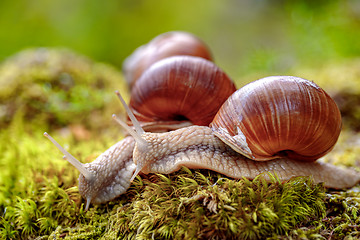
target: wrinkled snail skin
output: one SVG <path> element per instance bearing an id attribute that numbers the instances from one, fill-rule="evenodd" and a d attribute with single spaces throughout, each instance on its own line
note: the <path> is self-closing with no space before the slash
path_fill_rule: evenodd
<path id="1" fill-rule="evenodd" d="M 209 127 L 199 126 L 191 126 L 186 128 L 180 129 L 166 133 L 144 133 L 143 138 L 150 144 L 148 152 L 142 152 L 135 146 L 133 157 L 135 163 L 143 165 L 142 172 L 146 174 L 149 173 L 157 173 L 168 174 L 177 171 L 183 166 L 193 169 L 208 169 L 225 175 L 232 178 L 239 179 L 243 177 L 253 179 L 260 174 L 268 172 L 276 174 L 282 182 L 298 176 L 312 176 L 316 183 L 323 182 L 326 187 L 338 189 L 351 187 L 360 181 L 360 173 L 349 169 L 343 169 L 326 163 L 318 162 L 307 162 L 287 159 L 283 158 L 260 162 L 249 159 L 233 150 L 218 138 Z M 268 181 L 270 176 L 263 175 Z"/>
<path id="2" fill-rule="evenodd" d="M 86 209 L 88 209 L 90 203 L 105 203 L 126 192 L 126 191 L 130 186 L 131 182 L 130 181 L 132 175 L 136 167 L 133 161 L 132 155 L 135 144 L 133 137 L 126 137 L 111 147 L 99 156 L 97 159 L 90 163 L 84 164 L 85 168 L 95 175 L 91 180 L 86 179 L 81 173 L 79 176 L 79 191 L 82 197 L 86 198 L 87 204 Z"/>

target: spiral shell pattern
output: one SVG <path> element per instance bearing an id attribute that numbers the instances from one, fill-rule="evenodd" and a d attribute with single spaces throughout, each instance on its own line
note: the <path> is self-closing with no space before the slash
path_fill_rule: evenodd
<path id="1" fill-rule="evenodd" d="M 336 104 L 328 94 L 313 82 L 296 77 L 286 76 L 274 76 L 261 79 L 251 83 L 238 90 L 226 101 L 217 114 L 210 126 L 217 136 L 227 143 L 236 151 L 252 159 L 260 161 L 283 157 L 299 160 L 313 161 L 323 156 L 331 150 L 337 141 L 342 125 L 340 112 Z"/>

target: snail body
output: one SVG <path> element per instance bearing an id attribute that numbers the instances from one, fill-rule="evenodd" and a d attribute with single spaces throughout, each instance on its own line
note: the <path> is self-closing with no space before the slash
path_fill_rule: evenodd
<path id="1" fill-rule="evenodd" d="M 267 161 L 254 161 L 235 151 L 229 146 L 219 139 L 209 127 L 201 126 L 192 126 L 176 130 L 166 133 L 146 133 L 142 136 L 150 145 L 151 152 L 144 153 L 135 146 L 133 157 L 135 162 L 139 160 L 151 162 L 142 169 L 142 173 L 158 173 L 167 174 L 172 173 L 178 170 L 183 166 L 192 169 L 208 169 L 225 175 L 232 178 L 239 179 L 245 177 L 249 179 L 253 179 L 260 174 L 268 172 L 276 174 L 281 181 L 286 181 L 294 177 L 301 176 L 312 176 L 316 183 L 323 182 L 325 187 L 340 189 L 353 186 L 360 181 L 360 176 L 357 172 L 347 169 L 342 169 L 330 164 L 319 162 L 300 161 L 282 157 L 280 158 Z M 270 180 L 269 176 L 265 174 L 265 179 Z"/>
<path id="2" fill-rule="evenodd" d="M 68 160 L 80 173 L 79 178 L 79 191 L 81 195 L 86 201 L 86 211 L 89 207 L 90 203 L 98 204 L 107 202 L 124 193 L 130 186 L 131 182 L 130 179 L 137 166 L 133 163 L 132 153 L 135 145 L 135 141 L 133 137 L 129 136 L 120 141 L 105 151 L 92 162 L 84 164 L 77 160 L 59 144 L 45 131 L 44 136 L 48 138 L 64 155 L 64 159 Z"/>

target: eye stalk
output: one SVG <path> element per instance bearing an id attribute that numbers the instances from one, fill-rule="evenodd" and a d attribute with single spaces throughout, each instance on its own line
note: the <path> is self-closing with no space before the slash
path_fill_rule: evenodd
<path id="1" fill-rule="evenodd" d="M 135 129 L 135 131 L 119 118 L 114 114 L 112 115 L 113 119 L 123 127 L 135 140 L 137 144 L 138 150 L 139 148 L 141 152 L 145 152 L 149 151 L 149 145 L 147 141 L 142 137 L 145 133 L 145 132 L 142 128 L 132 112 L 122 97 L 119 91 L 115 91 L 116 94 L 121 102 L 127 113 Z M 133 175 L 130 180 L 131 183 L 138 174 L 146 165 L 147 164 L 142 161 L 137 161 L 136 169 Z"/>
<path id="2" fill-rule="evenodd" d="M 67 151 L 53 138 L 46 132 L 44 134 L 45 138 L 46 137 L 61 151 L 64 155 L 63 159 L 67 160 L 70 163 L 82 174 L 83 174 L 85 178 L 89 181 L 92 181 L 94 178 L 95 177 L 93 173 L 92 173 L 83 166 L 85 165 L 80 162 Z"/>
<path id="3" fill-rule="evenodd" d="M 126 111 L 134 126 L 137 133 L 140 135 L 144 134 L 145 132 L 140 125 L 140 124 L 137 120 L 132 112 L 128 106 L 125 102 L 120 93 L 117 89 L 115 92 L 115 93 L 118 97 Z M 125 126 L 124 128 L 127 130 L 128 130 Z M 125 124 L 126 126 L 128 125 L 126 124 Z"/>

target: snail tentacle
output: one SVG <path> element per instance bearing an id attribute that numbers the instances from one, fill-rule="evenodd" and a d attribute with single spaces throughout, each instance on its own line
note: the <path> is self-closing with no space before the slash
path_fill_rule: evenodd
<path id="1" fill-rule="evenodd" d="M 124 122 L 118 117 L 114 114 L 112 116 L 114 120 L 126 130 L 135 140 L 139 145 L 143 145 L 146 146 L 147 144 L 147 142 L 143 139 L 139 133 L 135 131 Z"/>
<path id="2" fill-rule="evenodd" d="M 140 135 L 144 134 L 145 132 L 140 125 L 140 124 L 137 120 L 132 112 L 128 106 L 125 102 L 121 95 L 119 91 L 115 91 L 115 92 L 125 109 L 129 117 L 130 118 L 137 133 Z"/>
<path id="3" fill-rule="evenodd" d="M 144 138 L 145 131 L 141 128 L 140 124 L 122 97 L 119 91 L 116 91 L 116 93 L 127 113 L 136 131 L 133 131 L 126 123 L 122 121 L 114 114 L 113 117 L 124 129 L 128 131 L 129 134 L 133 136 L 137 144 L 137 148 L 141 150 L 144 154 L 145 153 L 149 151 L 149 145 L 147 141 Z M 137 162 L 136 163 L 136 169 L 132 176 L 130 180 L 130 182 L 132 182 L 142 169 L 147 166 L 149 162 L 145 161 L 139 161 Z"/>
<path id="4" fill-rule="evenodd" d="M 94 175 L 83 166 L 85 165 L 80 162 L 67 151 L 53 138 L 46 132 L 43 135 L 49 139 L 65 156 L 64 157 L 65 161 L 66 160 L 74 166 L 80 173 L 84 175 L 84 176 L 88 181 L 92 181 L 94 179 Z"/>
<path id="5" fill-rule="evenodd" d="M 133 137 L 136 142 L 139 149 L 142 149 L 143 153 L 144 152 L 148 151 L 148 144 L 146 140 L 144 140 L 144 138 L 132 129 L 124 122 L 120 119 L 114 114 L 113 113 L 113 117 L 115 121 L 121 125 L 124 129 L 128 131 L 129 134 Z M 136 169 L 132 176 L 130 180 L 131 183 L 139 173 L 145 166 L 145 164 L 143 161 L 139 161 L 136 165 Z"/>

